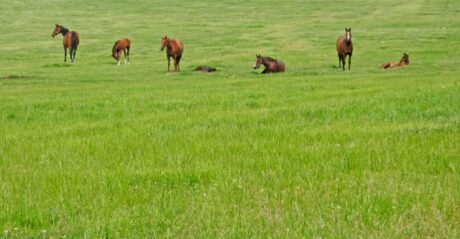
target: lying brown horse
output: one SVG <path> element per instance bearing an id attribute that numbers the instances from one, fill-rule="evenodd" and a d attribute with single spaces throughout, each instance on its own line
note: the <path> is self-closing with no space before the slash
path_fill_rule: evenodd
<path id="1" fill-rule="evenodd" d="M 347 55 L 349 56 L 348 61 L 348 70 L 350 70 L 351 66 L 351 59 L 353 51 L 351 28 L 345 28 L 345 35 L 343 36 L 338 37 L 337 41 L 336 42 L 336 48 L 338 53 L 339 63 L 339 68 L 342 67 L 344 71 L 345 69 L 345 60 Z"/>
<path id="2" fill-rule="evenodd" d="M 64 57 L 64 62 L 66 62 L 67 50 L 68 47 L 70 50 L 69 55 L 70 53 L 70 58 L 72 63 L 74 62 L 75 58 L 76 51 L 79 43 L 79 35 L 78 33 L 74 31 L 70 31 L 62 25 L 56 24 L 55 28 L 51 35 L 53 38 L 60 33 L 63 35 L 63 45 L 65 54 Z"/>
<path id="3" fill-rule="evenodd" d="M 217 71 L 217 69 L 213 67 L 207 66 L 198 66 L 193 70 L 196 71 L 209 72 L 213 72 Z"/>
<path id="4" fill-rule="evenodd" d="M 124 38 L 115 42 L 115 43 L 112 49 L 112 56 L 116 61 L 117 59 L 117 64 L 120 65 L 120 59 L 121 51 L 123 51 L 125 60 L 124 64 L 129 64 L 129 59 L 130 45 L 130 41 L 128 38 Z"/>
<path id="5" fill-rule="evenodd" d="M 253 67 L 254 69 L 258 69 L 259 68 L 261 64 L 265 66 L 265 69 L 260 73 L 263 74 L 269 73 L 284 72 L 285 70 L 285 65 L 282 61 L 274 59 L 270 57 L 265 57 L 260 55 L 256 55 L 256 61 Z"/>
<path id="6" fill-rule="evenodd" d="M 382 64 L 380 68 L 386 69 L 389 68 L 399 67 L 407 65 L 409 65 L 409 55 L 406 53 L 405 52 L 399 62 L 389 62 Z"/>
<path id="7" fill-rule="evenodd" d="M 170 58 L 173 57 L 174 61 L 174 65 L 175 71 L 180 71 L 180 67 L 179 65 L 183 52 L 184 49 L 183 44 L 179 39 L 168 38 L 167 36 L 163 36 L 161 40 L 161 51 L 163 51 L 166 47 L 166 54 L 168 62 L 168 73 L 170 70 Z"/>

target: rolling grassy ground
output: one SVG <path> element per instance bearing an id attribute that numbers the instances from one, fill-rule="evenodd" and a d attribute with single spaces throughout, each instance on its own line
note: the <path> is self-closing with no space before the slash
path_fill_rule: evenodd
<path id="1" fill-rule="evenodd" d="M 241 1 L 135 1 L 38 1 L 25 0 L 0 2 L 0 205 L 0 237 L 136 238 L 157 237 L 187 238 L 248 237 L 303 238 L 460 238 L 460 222 L 460 2 L 456 0 L 353 1 Z M 185 46 L 181 72 L 166 74 L 165 52 L 160 52 L 160 37 L 165 34 L 182 39 Z M 62 36 L 50 37 L 56 22 L 79 32 L 81 37 L 75 64 L 63 63 Z M 339 71 L 334 40 L 351 26 L 355 49 L 350 72 Z M 251 68 L 258 53 L 286 61 L 287 73 L 262 76 Z M 131 64 L 117 67 L 110 56 L 113 43 L 123 36 L 132 40 Z M 382 72 L 377 66 L 386 61 L 399 60 L 403 52 L 410 53 L 411 66 Z M 221 70 L 215 74 L 195 73 L 191 69 L 200 64 L 209 64 Z"/>

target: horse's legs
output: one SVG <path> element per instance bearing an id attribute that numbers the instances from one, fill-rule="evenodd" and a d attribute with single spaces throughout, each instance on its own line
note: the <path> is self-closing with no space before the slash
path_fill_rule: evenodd
<path id="1" fill-rule="evenodd" d="M 120 55 L 121 51 L 119 50 L 118 49 L 115 53 L 116 58 L 117 62 L 118 67 L 120 64 Z"/>
<path id="2" fill-rule="evenodd" d="M 77 49 L 76 46 L 73 50 L 73 59 L 75 62 L 75 57 Z"/>
<path id="3" fill-rule="evenodd" d="M 342 67 L 343 71 L 345 71 L 346 57 L 346 55 L 342 55 L 341 57 L 342 63 Z"/>
<path id="4" fill-rule="evenodd" d="M 348 58 L 348 70 L 350 70 L 351 66 L 351 59 L 352 55 L 350 54 Z"/>
<path id="5" fill-rule="evenodd" d="M 167 58 L 168 64 L 168 72 L 170 72 L 170 57 L 168 54 Z"/>
<path id="6" fill-rule="evenodd" d="M 70 48 L 69 53 L 70 59 L 72 64 L 74 61 L 74 48 Z"/>
<path id="7" fill-rule="evenodd" d="M 125 49 L 127 49 L 127 64 L 129 64 L 129 57 L 130 47 L 129 46 Z"/>
<path id="8" fill-rule="evenodd" d="M 339 65 L 339 70 L 341 67 L 341 61 L 342 63 L 341 55 L 342 54 L 338 53 Z"/>
<path id="9" fill-rule="evenodd" d="M 176 60 L 178 71 L 180 71 L 180 64 L 181 56 L 177 56 L 176 59 Z"/>
<path id="10" fill-rule="evenodd" d="M 174 70 L 177 71 L 178 71 L 177 68 L 177 55 L 175 55 L 173 56 L 174 64 Z"/>
<path id="11" fill-rule="evenodd" d="M 269 73 L 269 72 L 268 68 L 266 68 L 260 73 L 263 74 Z"/>
<path id="12" fill-rule="evenodd" d="M 124 64 L 128 63 L 127 62 L 127 54 L 126 49 L 127 48 L 123 49 L 124 57 L 125 59 Z"/>
<path id="13" fill-rule="evenodd" d="M 64 47 L 64 54 L 65 52 L 64 57 L 64 62 L 66 62 L 67 49 L 68 48 Z"/>

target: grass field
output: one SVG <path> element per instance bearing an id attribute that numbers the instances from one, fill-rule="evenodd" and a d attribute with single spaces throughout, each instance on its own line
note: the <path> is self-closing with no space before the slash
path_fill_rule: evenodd
<path id="1" fill-rule="evenodd" d="M 2 238 L 147 238 L 460 238 L 460 4 L 459 0 L 351 1 L 289 0 L 282 2 L 270 0 L 192 1 L 108 1 L 9 0 L 0 2 L 0 224 Z M 166 56 L 160 49 L 160 37 L 165 34 L 182 39 L 185 46 L 180 73 L 166 73 Z M 63 63 L 62 36 L 50 37 L 56 22 L 79 32 L 81 39 L 75 64 Z M 350 72 L 339 71 L 334 42 L 346 27 L 352 27 L 355 51 Z M 287 73 L 260 76 L 252 67 L 256 54 L 268 55 L 286 62 Z M 132 40 L 131 64 L 117 67 L 110 55 L 113 43 L 123 36 Z M 383 62 L 399 59 L 404 51 L 410 54 L 411 66 L 385 71 L 377 69 Z M 221 71 L 211 74 L 195 73 L 191 70 L 202 63 L 217 67 Z"/>

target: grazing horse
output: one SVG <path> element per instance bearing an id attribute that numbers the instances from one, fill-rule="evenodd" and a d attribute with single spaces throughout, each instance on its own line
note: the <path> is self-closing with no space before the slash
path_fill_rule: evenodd
<path id="1" fill-rule="evenodd" d="M 173 57 L 174 61 L 174 65 L 175 71 L 180 71 L 180 67 L 179 65 L 184 49 L 182 41 L 178 39 L 168 38 L 167 36 L 163 36 L 161 40 L 161 51 L 163 51 L 166 47 L 166 54 L 168 62 L 168 73 L 170 70 L 170 57 Z"/>
<path id="2" fill-rule="evenodd" d="M 345 35 L 343 36 L 338 37 L 338 38 L 336 42 L 336 48 L 338 53 L 339 63 L 339 68 L 342 67 L 344 71 L 345 69 L 345 60 L 347 55 L 349 56 L 348 61 L 348 70 L 350 70 L 351 66 L 351 59 L 353 51 L 352 37 L 351 28 L 345 28 Z"/>
<path id="3" fill-rule="evenodd" d="M 79 42 L 79 35 L 78 33 L 74 31 L 70 31 L 62 25 L 56 24 L 55 28 L 51 35 L 53 38 L 60 33 L 63 35 L 63 40 L 64 54 L 65 52 L 64 58 L 64 62 L 66 62 L 67 50 L 68 47 L 70 50 L 69 54 L 70 54 L 71 63 L 73 63 L 75 59 L 75 56 L 76 52 Z"/>
<path id="4" fill-rule="evenodd" d="M 210 72 L 214 72 L 218 70 L 217 69 L 213 67 L 207 66 L 198 66 L 193 70 L 196 71 Z"/>
<path id="5" fill-rule="evenodd" d="M 270 57 L 265 57 L 260 55 L 256 55 L 256 61 L 253 67 L 254 69 L 258 69 L 259 68 L 261 64 L 265 66 L 265 69 L 260 73 L 263 74 L 269 73 L 284 72 L 285 70 L 285 65 L 282 61 L 274 59 Z"/>
<path id="6" fill-rule="evenodd" d="M 407 65 L 409 65 L 409 55 L 406 53 L 405 52 L 399 62 L 389 62 L 382 64 L 380 68 L 386 69 L 389 68 L 399 67 Z"/>
<path id="7" fill-rule="evenodd" d="M 116 61 L 117 59 L 117 64 L 120 65 L 120 59 L 121 51 L 123 51 L 125 60 L 124 64 L 129 64 L 129 59 L 130 45 L 130 41 L 128 38 L 124 38 L 115 42 L 115 43 L 112 49 L 112 56 Z"/>

